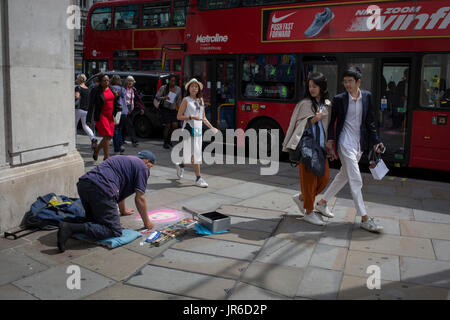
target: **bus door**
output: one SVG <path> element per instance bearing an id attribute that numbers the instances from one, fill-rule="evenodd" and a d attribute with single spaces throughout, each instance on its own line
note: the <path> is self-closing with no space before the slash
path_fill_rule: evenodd
<path id="1" fill-rule="evenodd" d="M 218 59 L 216 62 L 215 85 L 216 88 L 215 93 L 215 99 L 217 126 L 218 130 L 232 129 L 236 129 L 236 74 L 236 64 L 235 60 Z"/>
<path id="2" fill-rule="evenodd" d="M 211 106 L 213 105 L 212 96 L 211 94 L 212 90 L 213 80 L 212 82 L 213 68 L 213 60 L 210 58 L 201 58 L 197 57 L 193 59 L 192 68 L 192 72 L 191 77 L 196 79 L 203 84 L 203 98 L 205 105 L 205 111 L 206 117 L 212 125 L 216 125 L 213 121 L 213 114 Z M 189 82 L 189 79 L 185 80 Z"/>
<path id="3" fill-rule="evenodd" d="M 206 107 L 205 112 L 207 118 L 211 124 L 221 130 L 236 128 L 236 63 L 234 58 L 223 58 L 215 57 L 197 58 L 193 59 L 192 76 L 198 80 L 203 84 L 203 94 Z"/>
<path id="4" fill-rule="evenodd" d="M 408 164 L 408 143 L 407 139 L 408 125 L 408 114 L 411 114 L 410 109 L 411 100 L 410 95 L 411 90 L 410 73 L 411 60 L 407 58 L 393 60 L 383 59 L 381 64 L 380 81 L 380 88 L 378 98 L 375 102 L 376 106 L 375 116 L 378 123 L 380 139 L 386 147 L 386 152 L 383 158 L 397 167 L 403 166 Z"/>

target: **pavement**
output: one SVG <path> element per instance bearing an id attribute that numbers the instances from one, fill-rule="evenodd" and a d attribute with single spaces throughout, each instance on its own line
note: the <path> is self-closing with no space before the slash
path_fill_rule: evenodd
<path id="1" fill-rule="evenodd" d="M 381 234 L 375 234 L 361 230 L 348 185 L 330 203 L 336 218 L 327 220 L 326 226 L 319 227 L 304 223 L 291 197 L 299 191 L 298 169 L 281 162 L 278 174 L 271 176 L 260 175 L 260 165 L 201 165 L 202 176 L 210 185 L 205 189 L 194 186 L 193 168 L 188 166 L 183 179 L 178 179 L 168 151 L 162 148 L 162 140 L 140 141 L 138 148 L 126 145 L 126 154 L 136 154 L 139 149 L 150 149 L 157 156 L 157 166 L 152 169 L 146 194 L 148 210 L 171 209 L 181 211 L 183 206 L 202 212 L 217 210 L 231 217 L 231 228 L 229 233 L 206 236 L 198 236 L 192 231 L 159 247 L 151 247 L 140 238 L 129 244 L 112 250 L 70 238 L 65 253 L 59 253 L 56 244 L 56 231 L 39 231 L 16 240 L 0 238 L 0 300 L 119 299 L 245 300 L 366 299 L 400 300 L 417 299 L 450 300 L 450 183 L 416 180 L 397 177 L 386 177 L 380 181 L 373 180 L 370 174 L 363 173 L 364 184 L 363 194 L 369 215 L 386 228 Z M 87 136 L 77 135 L 77 147 L 85 161 L 87 171 L 94 166 Z M 124 227 L 138 229 L 143 226 L 138 213 L 120 219 Z M 72 275 L 70 266 L 78 266 L 81 278 L 81 289 L 69 289 Z M 380 278 L 380 288 L 369 289 L 367 283 L 376 284 L 372 277 Z M 136 210 L 133 196 L 127 199 L 127 206 Z M 375 273 L 367 273 L 369 266 L 379 266 Z M 331 179 L 338 171 L 331 169 Z"/>

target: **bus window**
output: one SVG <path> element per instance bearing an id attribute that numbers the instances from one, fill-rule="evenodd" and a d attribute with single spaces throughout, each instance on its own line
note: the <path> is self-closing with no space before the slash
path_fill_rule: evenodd
<path id="1" fill-rule="evenodd" d="M 173 70 L 176 72 L 181 72 L 181 59 L 175 59 L 174 62 Z"/>
<path id="2" fill-rule="evenodd" d="M 241 0 L 199 0 L 198 4 L 199 10 L 218 9 L 233 8 L 240 7 L 240 4 Z"/>
<path id="3" fill-rule="evenodd" d="M 161 60 L 142 60 L 141 65 L 141 70 L 144 71 L 161 71 L 162 69 L 162 67 Z M 167 60 L 166 67 L 164 70 L 167 71 L 169 70 L 170 62 L 170 60 Z"/>
<path id="4" fill-rule="evenodd" d="M 187 4 L 187 0 L 177 0 L 174 2 L 173 25 L 177 27 L 181 27 L 186 25 Z"/>
<path id="5" fill-rule="evenodd" d="M 295 84 L 297 64 L 295 55 L 256 55 L 244 56 L 242 60 L 242 93 L 245 98 L 258 99 L 266 99 L 289 100 L 293 98 L 295 94 Z"/>
<path id="6" fill-rule="evenodd" d="M 95 30 L 110 30 L 111 26 L 112 16 L 112 11 L 111 7 L 106 7 L 108 8 L 98 8 L 93 11 L 91 15 L 91 27 Z"/>
<path id="7" fill-rule="evenodd" d="M 139 69 L 139 61 L 137 60 L 114 60 L 113 62 L 113 66 L 114 70 L 119 71 L 138 71 Z"/>
<path id="8" fill-rule="evenodd" d="M 242 2 L 244 7 L 245 6 L 255 6 L 262 5 L 279 4 L 290 3 L 297 2 L 294 0 L 244 0 Z"/>
<path id="9" fill-rule="evenodd" d="M 108 69 L 108 62 L 104 60 L 89 60 L 85 62 L 85 73 L 88 78 L 100 72 L 106 72 Z"/>
<path id="10" fill-rule="evenodd" d="M 335 57 L 304 57 L 304 76 L 305 82 L 308 77 L 309 73 L 318 72 L 322 73 L 326 77 L 329 96 L 331 99 L 335 96 L 337 92 L 338 76 L 338 68 Z"/>
<path id="11" fill-rule="evenodd" d="M 130 6 L 116 7 L 115 10 L 114 19 L 115 29 L 134 29 L 138 27 L 139 14 L 138 5 L 128 5 Z"/>
<path id="12" fill-rule="evenodd" d="M 447 83 L 450 79 L 450 54 L 428 54 L 423 57 L 420 97 L 420 103 L 422 107 L 441 108 L 450 108 L 450 89 Z"/>
<path id="13" fill-rule="evenodd" d="M 170 2 L 159 2 L 161 3 L 149 4 L 145 4 L 143 8 L 143 27 L 152 28 L 169 27 L 170 23 Z"/>

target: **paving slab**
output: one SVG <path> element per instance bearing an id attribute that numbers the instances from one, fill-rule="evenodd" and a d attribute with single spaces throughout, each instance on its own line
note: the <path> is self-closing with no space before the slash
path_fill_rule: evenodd
<path id="1" fill-rule="evenodd" d="M 207 189 L 211 189 L 218 190 L 227 188 L 231 186 L 237 185 L 243 182 L 239 179 L 235 179 L 222 176 L 210 176 L 212 177 L 208 177 L 207 183 L 209 185 Z"/>
<path id="2" fill-rule="evenodd" d="M 285 300 L 286 298 L 258 287 L 254 286 L 244 283 L 239 283 L 233 291 L 232 295 L 229 298 L 229 300 Z"/>
<path id="3" fill-rule="evenodd" d="M 442 223 L 446 224 L 450 224 L 450 214 L 434 212 L 432 211 L 427 211 L 423 210 L 413 209 L 414 219 L 414 220 L 424 222 Z"/>
<path id="4" fill-rule="evenodd" d="M 248 199 L 268 192 L 276 189 L 276 187 L 262 184 L 261 182 L 244 182 L 246 183 L 241 183 L 222 189 L 215 191 L 215 193 L 242 199 Z"/>
<path id="5" fill-rule="evenodd" d="M 258 208 L 280 210 L 284 210 L 292 205 L 292 195 L 285 193 L 273 191 L 239 202 L 235 203 L 235 204 L 243 206 L 253 207 Z"/>
<path id="6" fill-rule="evenodd" d="M 424 199 L 423 202 L 423 209 L 427 211 L 431 211 L 436 212 L 450 214 L 450 200 L 429 199 Z"/>
<path id="7" fill-rule="evenodd" d="M 433 239 L 432 242 L 435 252 L 436 256 L 438 260 L 450 261 L 450 241 L 441 240 L 437 240 Z"/>
<path id="8" fill-rule="evenodd" d="M 234 228 L 257 231 L 261 232 L 272 233 L 278 225 L 280 220 L 279 218 L 265 219 L 255 219 L 239 217 L 235 216 L 231 216 L 231 226 Z"/>
<path id="9" fill-rule="evenodd" d="M 349 246 L 353 228 L 354 224 L 343 222 L 334 222 L 334 217 L 333 219 L 329 219 L 329 221 L 325 227 L 324 233 L 319 242 L 321 244 L 327 245 L 344 247 L 348 248 Z"/>
<path id="10" fill-rule="evenodd" d="M 227 258 L 220 257 L 197 253 L 169 249 L 158 257 L 152 260 L 150 264 L 159 266 L 172 268 L 174 269 L 200 273 L 209 275 L 213 275 L 224 278 L 238 279 L 245 270 L 249 264 L 249 262 Z"/>
<path id="11" fill-rule="evenodd" d="M 435 286 L 450 289 L 450 262 L 406 257 L 400 257 L 400 265 L 401 279 L 403 282 L 414 283 L 429 286 Z"/>
<path id="12" fill-rule="evenodd" d="M 335 217 L 329 220 L 332 222 L 354 223 L 356 216 L 357 215 L 356 210 L 354 207 L 343 206 L 339 204 L 336 204 L 333 209 L 332 212 L 333 213 Z"/>
<path id="13" fill-rule="evenodd" d="M 450 224 L 445 224 L 425 222 L 409 221 L 400 221 L 401 234 L 404 236 L 414 237 L 421 238 L 428 238 L 446 240 L 450 240 Z"/>
<path id="14" fill-rule="evenodd" d="M 248 207 L 236 205 L 222 205 L 217 211 L 226 215 L 237 216 L 248 218 L 263 219 L 274 219 L 281 218 L 285 213 L 284 211 L 274 210 L 269 210 L 265 209 Z"/>
<path id="15" fill-rule="evenodd" d="M 274 264 L 260 263 L 262 262 L 255 261 L 248 268 L 241 279 L 242 282 L 261 288 L 268 290 L 271 292 L 279 294 L 284 296 L 293 298 L 295 296 L 304 272 L 303 268 L 298 268 Z"/>
<path id="16" fill-rule="evenodd" d="M 92 254 L 102 249 L 100 246 L 71 238 L 66 243 L 66 251 L 62 254 L 57 247 L 57 232 L 53 232 L 51 233 L 45 233 L 34 241 L 16 248 L 17 252 L 22 252 L 35 260 L 40 262 L 49 266 L 55 266 L 61 264 L 71 264 L 71 261 L 79 257 Z"/>
<path id="17" fill-rule="evenodd" d="M 67 271 L 68 265 L 58 265 L 47 270 L 30 276 L 21 280 L 13 282 L 14 285 L 42 300 L 75 300 L 83 298 L 114 284 L 114 281 L 84 268 L 80 267 L 81 284 L 79 289 L 68 289 L 67 284 L 72 274 L 68 274 Z"/>
<path id="18" fill-rule="evenodd" d="M 435 259 L 434 251 L 430 239 L 415 238 L 383 234 L 370 233 L 367 231 L 360 229 L 355 229 L 352 234 L 352 239 L 350 245 L 350 250 L 363 251 L 402 256 L 415 257 L 427 259 Z"/>
<path id="19" fill-rule="evenodd" d="M 196 211 L 205 212 L 215 210 L 222 205 L 228 204 L 234 204 L 243 200 L 241 199 L 213 193 L 209 193 L 202 195 L 191 197 L 182 201 L 171 203 L 172 207 L 180 208 L 184 206 L 192 210 Z"/>
<path id="20" fill-rule="evenodd" d="M 216 277 L 183 271 L 170 269 L 162 267 L 149 265 L 145 267 L 136 275 L 129 279 L 126 283 L 135 286 L 163 292 L 170 294 L 174 294 L 201 299 L 209 299 L 213 300 L 218 299 L 225 299 L 235 283 L 235 281 Z"/>
<path id="21" fill-rule="evenodd" d="M 257 180 L 255 182 L 266 184 L 270 184 L 273 186 L 287 186 L 299 183 L 299 179 L 297 175 L 297 177 L 293 177 L 281 176 L 277 174 L 278 175 L 274 175 L 262 176 Z"/>
<path id="22" fill-rule="evenodd" d="M 256 260 L 263 263 L 280 265 L 300 268 L 304 268 L 308 265 L 317 242 L 317 241 L 309 239 L 303 239 L 300 241 L 296 240 L 271 237 L 266 243 L 258 255 Z"/>
<path id="23" fill-rule="evenodd" d="M 306 239 L 310 239 L 319 240 L 323 236 L 325 232 L 326 226 L 318 226 L 302 221 L 302 218 L 297 219 L 296 217 L 288 216 L 281 222 L 274 235 L 277 238 L 296 240 L 298 241 Z"/>
<path id="24" fill-rule="evenodd" d="M 306 270 L 297 292 L 297 296 L 321 300 L 333 300 L 337 299 L 339 289 L 341 282 L 342 276 L 342 272 L 337 271 L 333 270 L 327 270 L 319 268 L 313 267 L 308 267 Z"/>
<path id="25" fill-rule="evenodd" d="M 285 214 L 287 217 L 300 218 L 304 217 L 304 214 L 300 212 L 300 210 L 297 205 L 293 204 L 295 205 L 293 205 L 289 207 L 284 210 Z"/>
<path id="26" fill-rule="evenodd" d="M 431 191 L 435 199 L 446 200 L 450 200 L 450 192 L 448 188 L 448 185 L 445 185 L 446 189 L 442 188 L 432 188 Z"/>
<path id="27" fill-rule="evenodd" d="M 380 289 L 373 289 L 371 290 L 367 288 L 367 278 L 344 275 L 341 285 L 338 298 L 340 300 L 448 300 L 450 297 L 450 291 L 446 289 L 401 282 L 394 282 L 385 280 L 381 280 Z"/>
<path id="28" fill-rule="evenodd" d="M 316 267 L 333 270 L 342 271 L 344 267 L 346 261 L 347 253 L 347 248 L 338 247 L 336 246 L 324 245 L 319 243 L 316 247 L 313 254 L 311 258 L 310 265 Z"/>
<path id="29" fill-rule="evenodd" d="M 388 217 L 373 217 L 376 224 L 383 226 L 383 234 L 400 235 L 401 235 L 400 230 L 400 222 L 406 221 L 409 222 L 408 220 L 400 220 L 396 218 Z M 360 228 L 361 217 L 356 217 L 355 220 L 354 228 Z"/>
<path id="30" fill-rule="evenodd" d="M 144 241 L 145 240 L 143 237 L 136 240 L 122 247 L 148 257 L 153 258 L 158 256 L 163 252 L 172 246 L 176 243 L 180 241 L 184 238 L 182 235 L 181 237 L 174 239 L 171 240 L 165 243 L 159 247 L 154 247 Z"/>
<path id="31" fill-rule="evenodd" d="M 391 205 L 382 204 L 383 202 L 381 201 L 377 203 L 368 201 L 365 201 L 366 210 L 369 216 L 382 217 L 386 217 L 399 219 L 406 220 L 413 220 L 414 216 L 413 213 L 413 209 L 405 207 L 398 205 L 397 206 Z"/>
<path id="32" fill-rule="evenodd" d="M 4 237 L 0 237 L 0 251 L 7 249 L 9 249 L 25 245 L 26 244 L 30 242 L 24 238 L 20 238 L 15 240 L 9 239 L 5 239 Z"/>
<path id="33" fill-rule="evenodd" d="M 117 281 L 120 281 L 126 279 L 136 272 L 139 269 L 148 263 L 150 259 L 146 256 L 136 253 L 125 248 L 116 248 L 111 250 L 104 249 L 94 254 L 81 257 L 73 260 L 73 264 L 79 265 Z"/>
<path id="34" fill-rule="evenodd" d="M 9 300 L 38 300 L 38 299 L 25 291 L 13 285 L 9 284 L 1 286 L 0 287 L 0 301 Z"/>
<path id="35" fill-rule="evenodd" d="M 266 239 L 270 237 L 270 233 L 251 230 L 241 229 L 235 228 L 231 228 L 227 233 L 204 236 L 205 238 L 209 238 L 219 240 L 232 241 L 259 246 L 263 245 Z"/>
<path id="36" fill-rule="evenodd" d="M 2 286 L 9 283 L 20 279 L 25 278 L 35 273 L 38 273 L 48 269 L 48 266 L 37 261 L 33 259 L 21 252 L 19 252 L 14 249 L 7 249 L 0 251 L 0 286 Z"/>
<path id="37" fill-rule="evenodd" d="M 160 292 L 128 285 L 121 283 L 117 283 L 117 284 L 99 291 L 83 299 L 84 300 L 197 300 L 192 298 Z"/>
<path id="38" fill-rule="evenodd" d="M 400 277 L 399 256 L 375 253 L 371 252 L 359 251 L 350 250 L 348 253 L 346 263 L 345 262 L 344 274 L 353 276 L 362 277 L 367 277 L 371 276 L 367 272 L 367 268 L 372 265 L 380 266 L 380 276 L 382 280 L 396 281 L 400 281 Z"/>
<path id="39" fill-rule="evenodd" d="M 246 260 L 250 261 L 254 259 L 254 258 L 261 248 L 262 247 L 258 246 L 234 242 L 218 240 L 205 238 L 191 238 L 178 243 L 176 243 L 171 247 L 174 249 L 183 250 L 187 251 L 214 255 L 229 258 L 241 260 Z"/>

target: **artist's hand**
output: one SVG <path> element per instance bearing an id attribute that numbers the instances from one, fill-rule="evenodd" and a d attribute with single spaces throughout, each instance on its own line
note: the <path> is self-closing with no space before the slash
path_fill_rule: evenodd
<path id="1" fill-rule="evenodd" d="M 155 226 L 154 223 L 153 224 L 150 220 L 147 224 L 144 224 L 145 229 L 152 230 L 154 227 Z"/>

